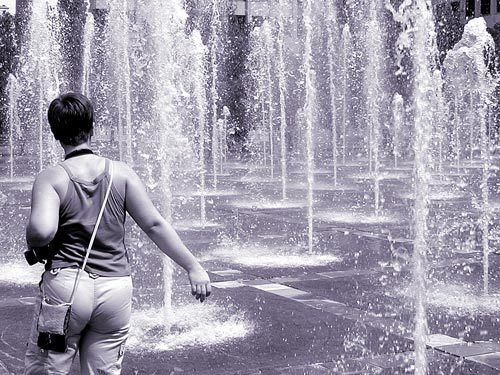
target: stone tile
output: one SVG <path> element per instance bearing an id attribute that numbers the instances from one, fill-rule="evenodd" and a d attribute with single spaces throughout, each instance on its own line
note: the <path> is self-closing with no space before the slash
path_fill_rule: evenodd
<path id="1" fill-rule="evenodd" d="M 458 344 L 463 343 L 463 340 L 445 335 L 441 334 L 432 334 L 427 336 L 427 345 L 431 347 L 437 347 L 455 344 Z"/>
<path id="2" fill-rule="evenodd" d="M 357 277 L 370 275 L 379 271 L 367 270 L 359 270 L 351 269 L 353 270 L 334 271 L 318 273 L 318 275 L 328 278 L 332 279 L 346 277 Z"/>
<path id="3" fill-rule="evenodd" d="M 281 284 L 270 283 L 268 282 L 264 284 L 251 284 L 251 286 L 257 289 L 265 291 L 271 291 L 284 290 L 293 289 L 289 287 Z"/>
<path id="4" fill-rule="evenodd" d="M 240 275 L 244 273 L 238 270 L 226 269 L 228 270 L 224 270 L 210 271 L 212 273 L 221 276 L 227 276 Z"/>
<path id="5" fill-rule="evenodd" d="M 380 374 L 383 370 L 382 368 L 359 360 L 341 360 L 339 361 L 323 363 L 322 366 L 333 371 L 333 374 L 352 375 L 373 375 Z"/>
<path id="6" fill-rule="evenodd" d="M 273 282 L 280 283 L 290 283 L 304 281 L 308 281 L 321 280 L 327 278 L 327 277 L 320 274 L 315 273 L 313 274 L 309 274 L 294 276 L 285 276 L 273 278 Z"/>
<path id="7" fill-rule="evenodd" d="M 330 300 L 320 299 L 301 299 L 301 302 L 306 305 L 315 308 L 323 310 L 330 307 L 340 307 L 345 308 L 346 306 L 345 304 L 338 302 Z"/>
<path id="8" fill-rule="evenodd" d="M 272 293 L 280 296 L 289 298 L 294 299 L 301 297 L 311 296 L 311 294 L 310 293 L 291 288 L 287 289 L 283 289 L 271 290 L 268 291 Z"/>
<path id="9" fill-rule="evenodd" d="M 265 285 L 280 285 L 278 284 L 270 283 L 270 281 L 269 280 L 261 279 L 256 279 L 252 280 L 249 280 L 245 281 L 245 285 L 254 286 L 260 285 L 258 286 Z"/>
<path id="10" fill-rule="evenodd" d="M 411 366 L 414 361 L 414 352 L 406 352 L 402 353 L 392 354 L 383 355 L 371 358 L 367 358 L 361 361 L 369 364 L 383 369 L 404 368 Z"/>
<path id="11" fill-rule="evenodd" d="M 244 285 L 237 281 L 222 281 L 220 282 L 215 282 L 211 283 L 212 287 L 220 289 L 226 289 L 243 287 Z"/>
<path id="12" fill-rule="evenodd" d="M 482 364 L 493 368 L 497 370 L 500 370 L 500 352 L 493 352 L 495 353 L 491 353 L 473 356 L 467 357 L 467 361 L 468 360 Z"/>
<path id="13" fill-rule="evenodd" d="M 387 373 L 401 373 L 395 370 L 403 370 L 402 374 L 410 370 L 414 367 L 415 359 L 415 353 L 412 351 L 406 351 L 408 352 L 395 353 L 382 355 L 370 358 L 360 359 L 360 362 L 365 363 L 384 370 L 384 374 Z M 436 357 L 435 351 L 429 348 L 426 352 L 427 359 L 429 362 L 433 361 Z"/>
<path id="14" fill-rule="evenodd" d="M 353 315 L 353 309 L 345 305 L 339 304 L 334 304 L 336 305 L 331 305 L 324 308 L 322 310 L 326 312 L 332 313 L 336 315 L 347 317 L 352 317 Z"/>
<path id="15" fill-rule="evenodd" d="M 473 343 L 465 343 L 455 344 L 435 347 L 440 350 L 446 353 L 452 354 L 461 357 L 469 357 L 484 354 L 498 352 L 500 351 L 500 343 L 488 342 L 477 342 Z"/>

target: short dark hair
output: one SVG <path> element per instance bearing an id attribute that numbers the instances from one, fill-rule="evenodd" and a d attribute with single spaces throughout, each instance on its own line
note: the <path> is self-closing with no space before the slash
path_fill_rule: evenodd
<path id="1" fill-rule="evenodd" d="M 50 127 L 55 139 L 66 145 L 76 146 L 88 141 L 93 128 L 93 107 L 89 99 L 82 94 L 70 92 L 62 95 L 52 101 L 48 110 L 48 119 Z"/>

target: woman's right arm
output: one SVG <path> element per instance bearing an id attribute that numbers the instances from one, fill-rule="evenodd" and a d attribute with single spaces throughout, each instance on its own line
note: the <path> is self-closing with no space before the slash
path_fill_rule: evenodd
<path id="1" fill-rule="evenodd" d="M 127 211 L 133 219 L 146 234 L 159 248 L 164 253 L 180 266 L 186 270 L 190 281 L 193 295 L 202 302 L 210 295 L 211 289 L 209 276 L 197 260 L 182 241 L 171 225 L 166 221 L 153 204 L 142 182 L 136 173 L 129 167 L 126 164 L 120 163 L 120 170 L 124 175 L 126 183 L 125 203 Z"/>

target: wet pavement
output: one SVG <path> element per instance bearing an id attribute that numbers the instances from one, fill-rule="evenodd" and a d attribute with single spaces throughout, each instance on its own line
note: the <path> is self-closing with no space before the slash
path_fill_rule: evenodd
<path id="1" fill-rule="evenodd" d="M 205 226 L 196 224 L 198 198 L 180 199 L 174 203 L 178 230 L 186 243 L 203 262 L 213 281 L 214 292 L 204 309 L 190 299 L 184 275 L 177 270 L 174 274 L 174 314 L 178 305 L 184 306 L 183 312 L 193 320 L 171 327 L 171 336 L 165 336 L 157 326 L 148 327 L 144 336 L 135 337 L 135 341 L 157 339 L 173 343 L 167 349 L 141 350 L 140 344 L 129 348 L 123 364 L 123 374 L 280 375 L 351 374 L 414 374 L 413 329 L 414 315 L 411 260 L 412 246 L 408 201 L 392 195 L 385 212 L 401 218 L 391 223 L 352 223 L 345 219 L 315 219 L 315 248 L 313 254 L 303 247 L 306 239 L 306 211 L 304 207 L 259 207 L 257 203 L 232 204 L 251 195 L 255 203 L 260 199 L 252 196 L 254 181 L 244 194 L 212 194 L 207 202 L 209 220 L 223 226 Z M 500 263 L 500 255 L 490 254 L 489 296 L 482 295 L 483 269 L 479 240 L 468 225 L 476 214 L 471 210 L 465 218 L 457 202 L 436 203 L 431 211 L 435 224 L 458 222 L 446 235 L 433 237 L 429 259 L 429 294 L 427 307 L 429 331 L 427 342 L 428 374 L 500 374 L 500 281 L 495 271 Z M 22 360 L 37 286 L 27 268 L 26 282 L 0 279 L 0 375 L 22 373 Z M 135 281 L 134 308 L 152 310 L 163 296 L 159 252 L 131 226 L 129 241 Z M 11 261 L 21 263 L 23 229 L 29 192 L 16 185 L 3 190 L 8 202 L 2 206 L 1 218 L 6 224 L 2 238 L 7 250 L 0 259 L 1 273 L 5 271 Z M 370 196 L 356 191 L 344 194 L 328 191 L 318 196 L 317 206 L 326 212 L 333 204 L 337 211 L 350 207 L 362 212 L 362 202 Z M 290 261 L 299 253 L 303 264 Z M 212 315 L 203 315 L 203 309 L 212 311 Z M 76 366 L 71 373 L 80 374 Z M 262 185 L 255 189 L 262 194 Z M 142 325 L 138 319 L 131 324 Z"/>
<path id="2" fill-rule="evenodd" d="M 228 264 L 220 266 L 209 260 L 206 264 L 213 280 L 214 294 L 207 303 L 243 313 L 246 321 L 254 328 L 243 337 L 223 341 L 213 345 L 203 345 L 204 328 L 199 330 L 200 344 L 164 351 L 139 353 L 135 350 L 126 354 L 123 374 L 287 374 L 411 374 L 413 363 L 412 319 L 410 302 L 382 295 L 373 281 L 387 274 L 382 270 L 333 270 L 339 265 L 318 267 L 312 271 L 305 268 L 289 270 L 277 278 L 273 269 L 259 270 L 255 272 L 251 269 Z M 473 374 L 484 375 L 500 373 L 500 344 L 490 340 L 498 335 L 499 314 L 489 314 L 490 320 L 482 325 L 483 337 L 443 334 L 452 322 L 464 329 L 479 320 L 465 319 L 448 311 L 448 321 L 443 323 L 447 311 L 442 311 L 441 324 L 431 328 L 428 344 L 429 374 Z M 23 353 L 37 285 L 17 286 L 2 282 L 0 305 L 0 374 L 21 374 Z M 176 284 L 176 294 L 182 299 L 187 298 L 181 278 Z M 202 324 L 208 333 L 213 321 Z"/>

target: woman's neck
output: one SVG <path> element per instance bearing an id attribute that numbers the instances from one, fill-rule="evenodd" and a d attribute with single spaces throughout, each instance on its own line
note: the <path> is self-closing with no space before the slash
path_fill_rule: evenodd
<path id="1" fill-rule="evenodd" d="M 65 154 L 65 156 L 75 151 L 85 149 L 90 149 L 88 142 L 85 142 L 81 144 L 76 146 L 62 144 Z"/>

